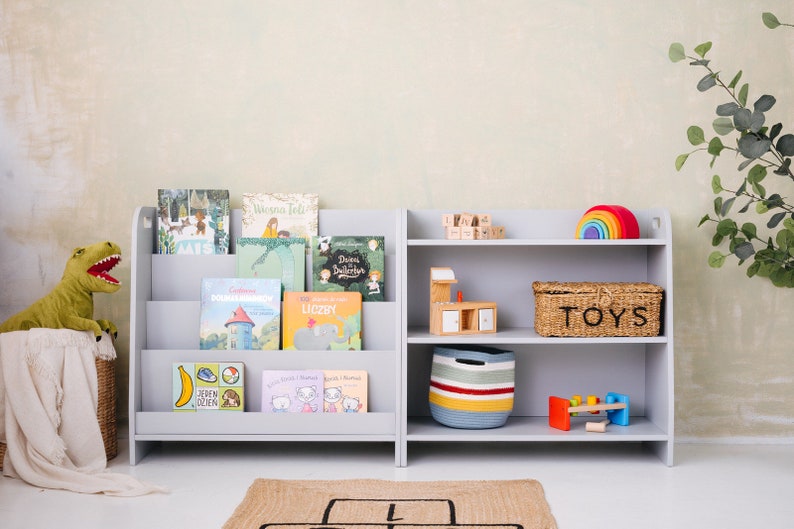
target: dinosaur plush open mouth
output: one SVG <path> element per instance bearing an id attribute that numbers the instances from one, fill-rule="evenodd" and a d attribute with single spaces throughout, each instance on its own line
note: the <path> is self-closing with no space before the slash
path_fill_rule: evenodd
<path id="1" fill-rule="evenodd" d="M 109 271 L 113 269 L 121 260 L 121 255 L 115 254 L 104 258 L 96 263 L 87 270 L 87 273 L 115 285 L 121 283 L 109 274 Z"/>

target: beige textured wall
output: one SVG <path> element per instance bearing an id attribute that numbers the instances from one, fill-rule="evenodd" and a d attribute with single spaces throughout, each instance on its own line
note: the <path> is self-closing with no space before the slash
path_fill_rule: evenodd
<path id="1" fill-rule="evenodd" d="M 586 208 L 597 203 L 669 207 L 674 221 L 677 434 L 683 438 L 745 438 L 794 441 L 794 354 L 790 321 L 794 305 L 794 290 L 778 290 L 759 280 L 748 281 L 735 265 L 717 272 L 707 267 L 711 234 L 695 225 L 711 207 L 710 174 L 705 159 L 692 160 L 680 174 L 672 167 L 676 155 L 689 149 L 684 132 L 692 122 L 707 127 L 720 96 L 695 92 L 698 71 L 667 60 L 668 44 L 680 40 L 688 49 L 705 40 L 714 40 L 713 59 L 730 74 L 741 68 L 755 98 L 764 90 L 779 98 L 769 118 L 782 121 L 794 117 L 794 30 L 768 31 L 760 22 L 761 11 L 772 10 L 783 20 L 794 21 L 791 0 L 728 2 L 721 0 L 638 2 L 634 0 L 474 1 L 114 1 L 0 0 L 0 252 L 0 303 L 4 317 L 46 293 L 58 280 L 71 248 L 106 238 L 117 241 L 129 253 L 131 216 L 137 204 L 154 205 L 157 187 L 229 187 L 236 208 L 244 191 L 317 191 L 325 208 Z M 129 292 L 97 298 L 97 311 L 121 323 L 119 385 L 126 391 Z M 718 167 L 725 178 L 735 173 L 733 160 Z M 129 285 L 129 264 L 118 275 Z"/>

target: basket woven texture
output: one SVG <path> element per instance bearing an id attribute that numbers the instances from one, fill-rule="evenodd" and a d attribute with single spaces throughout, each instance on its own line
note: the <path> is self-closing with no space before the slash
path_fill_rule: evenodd
<path id="1" fill-rule="evenodd" d="M 489 347 L 477 346 L 446 347 L 436 346 L 434 351 L 429 392 L 429 404 L 432 417 L 438 422 L 446 426 L 465 429 L 478 429 L 495 428 L 504 425 L 512 411 L 514 398 L 514 386 L 515 356 L 513 352 Z"/>
<path id="2" fill-rule="evenodd" d="M 98 386 L 98 396 L 97 417 L 105 449 L 106 456 L 108 461 L 114 458 L 118 453 L 117 418 L 116 412 L 117 402 L 117 396 L 115 378 L 115 360 L 95 359 L 95 365 L 97 370 Z M 0 469 L 1 471 L 6 449 L 5 443 L 0 442 Z"/>
<path id="3" fill-rule="evenodd" d="M 636 337 L 659 336 L 661 329 L 661 312 L 663 289 L 655 284 L 641 282 L 534 282 L 532 286 L 535 296 L 535 330 L 540 336 L 571 337 Z"/>

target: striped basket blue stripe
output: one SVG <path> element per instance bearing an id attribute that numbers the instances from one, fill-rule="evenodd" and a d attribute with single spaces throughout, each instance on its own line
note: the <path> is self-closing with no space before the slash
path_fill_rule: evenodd
<path id="1" fill-rule="evenodd" d="M 429 403 L 431 414 L 437 422 L 450 427 L 465 429 L 478 429 L 495 428 L 504 425 L 512 411 L 514 390 L 515 356 L 513 352 L 490 347 L 478 346 L 455 347 L 451 346 L 436 346 L 434 351 L 429 392 Z"/>

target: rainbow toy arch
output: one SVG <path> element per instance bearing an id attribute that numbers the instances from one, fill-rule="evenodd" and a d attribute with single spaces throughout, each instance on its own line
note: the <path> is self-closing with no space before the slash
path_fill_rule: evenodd
<path id="1" fill-rule="evenodd" d="M 597 205 L 587 210 L 578 223 L 576 230 L 576 239 L 632 239 L 639 238 L 639 227 L 635 216 L 629 209 L 619 205 Z"/>

